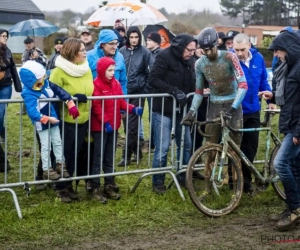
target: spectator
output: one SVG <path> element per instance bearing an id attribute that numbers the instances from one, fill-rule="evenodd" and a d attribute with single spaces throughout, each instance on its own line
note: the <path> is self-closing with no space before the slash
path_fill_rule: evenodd
<path id="1" fill-rule="evenodd" d="M 239 32 L 234 30 L 229 30 L 231 31 L 228 31 L 223 39 L 223 41 L 225 45 L 227 50 L 231 50 L 233 47 L 233 39 L 238 33 L 239 35 Z"/>
<path id="2" fill-rule="evenodd" d="M 129 113 L 140 115 L 142 114 L 142 108 L 138 107 L 137 108 L 132 105 L 128 105 L 124 99 L 108 99 L 104 100 L 93 100 L 91 120 L 91 129 L 93 133 L 94 143 L 94 149 L 92 171 L 92 175 L 99 175 L 101 166 L 105 174 L 113 173 L 113 161 L 114 153 L 116 150 L 118 132 L 121 122 L 121 115 L 120 111 L 122 110 L 126 112 L 128 108 Z M 94 87 L 95 85 L 93 96 L 104 96 L 123 95 L 120 84 L 114 77 L 115 62 L 112 58 L 104 57 L 97 62 L 97 71 L 98 75 L 94 81 Z M 104 185 L 104 193 L 107 198 L 115 200 L 119 200 L 122 197 L 117 192 L 119 189 L 115 183 L 114 176 L 104 177 L 105 182 Z M 107 202 L 100 189 L 100 178 L 93 178 L 93 194 L 95 199 L 104 204 Z"/>
<path id="3" fill-rule="evenodd" d="M 8 31 L 0 28 L 0 99 L 10 99 L 12 94 L 12 82 L 14 83 L 14 87 L 17 92 L 21 92 L 22 88 L 16 67 L 15 63 L 13 59 L 12 54 L 10 50 L 7 46 L 7 42 L 9 35 Z M 5 111 L 8 104 L 2 103 L 0 105 L 0 134 L 3 130 Z M 0 144 L 0 172 L 5 172 L 5 155 L 2 147 Z M 7 171 L 10 171 L 10 166 L 7 160 Z"/>
<path id="4" fill-rule="evenodd" d="M 87 29 L 83 29 L 81 32 L 80 39 L 85 45 L 86 51 L 90 51 L 90 50 L 94 49 L 94 44 L 92 40 L 92 37 L 89 30 Z"/>
<path id="5" fill-rule="evenodd" d="M 120 53 L 124 56 L 125 61 L 128 80 L 127 86 L 128 94 L 145 94 L 148 80 L 149 72 L 149 68 L 151 68 L 153 61 L 151 54 L 146 48 L 141 45 L 142 40 L 142 36 L 140 31 L 137 26 L 132 26 L 127 30 L 127 35 L 128 39 L 125 46 L 120 49 Z M 130 114 L 127 121 L 129 121 L 127 125 L 124 119 L 124 121 L 127 140 L 127 151 L 124 147 L 122 155 L 122 159 L 119 163 L 118 166 L 122 167 L 130 164 L 132 152 L 139 156 L 139 159 L 136 159 L 137 161 L 143 158 L 141 147 L 138 148 L 139 134 L 138 128 L 139 120 L 137 116 Z M 144 106 L 145 98 L 130 98 L 129 103 L 135 106 L 139 106 L 139 101 L 142 108 Z"/>
<path id="6" fill-rule="evenodd" d="M 49 151 L 52 149 L 48 146 L 52 143 L 54 153 L 56 160 L 56 170 L 58 171 L 61 169 L 63 164 L 65 169 L 65 162 L 62 150 L 62 145 L 59 127 L 59 118 L 55 109 L 56 103 L 52 103 L 38 102 L 38 100 L 46 98 L 52 98 L 57 95 L 61 99 L 67 104 L 70 116 L 71 114 L 74 120 L 80 115 L 70 95 L 61 88 L 45 79 L 46 70 L 41 64 L 35 61 L 26 61 L 20 70 L 20 76 L 24 86 L 22 93 L 23 98 L 30 118 L 38 133 L 41 145 L 41 153 L 43 173 L 43 179 L 56 180 L 62 177 L 51 166 L 51 160 L 49 163 Z M 68 179 L 69 175 L 66 171 L 63 176 L 63 177 Z M 50 124 L 50 130 L 49 127 L 49 122 Z M 49 141 L 50 138 L 51 143 Z"/>
<path id="7" fill-rule="evenodd" d="M 277 228 L 280 231 L 292 230 L 300 219 L 300 193 L 299 189 L 300 185 L 300 170 L 299 166 L 300 158 L 300 121 L 299 117 L 300 109 L 300 92 L 299 88 L 300 82 L 299 74 L 300 70 L 300 43 L 299 36 L 293 32 L 282 32 L 276 37 L 274 39 L 268 49 L 273 51 L 275 56 L 276 56 L 281 60 L 282 64 L 275 70 L 274 75 L 276 79 L 276 88 L 273 90 L 276 103 L 281 109 L 279 121 L 279 131 L 285 135 L 274 161 L 274 168 L 279 176 L 285 192 L 286 198 L 287 209 L 282 212 L 278 217 Z"/>
<path id="8" fill-rule="evenodd" d="M 222 32 L 218 32 L 218 38 L 219 36 L 218 41 L 218 45 L 217 45 L 219 50 L 226 50 L 226 48 L 225 44 L 223 40 L 225 38 L 225 34 Z"/>
<path id="9" fill-rule="evenodd" d="M 97 61 L 101 58 L 105 56 L 111 57 L 116 61 L 115 76 L 114 74 L 115 79 L 119 81 L 122 87 L 123 94 L 126 95 L 127 93 L 127 81 L 125 63 L 123 56 L 117 49 L 118 43 L 118 38 L 114 31 L 107 29 L 102 29 L 99 34 L 99 38 L 95 45 L 93 50 L 92 50 L 87 53 L 87 57 L 89 65 L 92 71 L 93 77 L 95 79 L 97 75 L 96 64 L 97 66 Z"/>
<path id="10" fill-rule="evenodd" d="M 40 63 L 45 69 L 47 65 L 47 61 L 46 58 L 40 55 L 37 50 L 36 47 L 33 47 L 29 52 L 29 59 L 35 61 L 39 63 Z"/>
<path id="11" fill-rule="evenodd" d="M 57 37 L 54 42 L 54 51 L 51 55 L 47 65 L 46 70 L 49 72 L 46 74 L 50 75 L 50 71 L 54 69 L 55 67 L 55 63 L 56 59 L 60 54 L 63 44 L 63 38 L 59 37 Z"/>
<path id="12" fill-rule="evenodd" d="M 153 93 L 168 93 L 174 96 L 177 101 L 177 107 L 181 110 L 176 115 L 175 137 L 177 146 L 177 160 L 179 160 L 180 155 L 179 153 L 181 141 L 181 129 L 180 122 L 182 118 L 183 107 L 186 105 L 187 101 L 186 95 L 194 91 L 195 82 L 194 61 L 193 55 L 196 50 L 196 40 L 191 36 L 187 34 L 178 34 L 172 41 L 170 47 L 163 50 L 156 56 L 154 64 L 150 72 L 149 81 L 150 87 L 153 87 Z M 165 98 L 162 105 L 162 98 L 154 98 L 152 111 L 155 149 L 152 168 L 166 167 L 167 163 L 167 158 L 171 137 L 172 120 L 173 110 L 173 98 Z M 186 128 L 184 137 L 183 158 L 183 164 L 187 164 L 191 155 L 191 144 L 190 129 Z M 165 193 L 166 189 L 164 185 L 165 178 L 165 174 L 161 174 L 157 175 L 154 175 L 152 181 L 153 191 L 159 194 Z M 180 184 L 184 184 L 184 175 L 180 175 L 179 180 Z"/>
<path id="13" fill-rule="evenodd" d="M 30 51 L 34 48 L 35 48 L 41 58 L 47 63 L 47 58 L 39 48 L 36 48 L 34 42 L 32 38 L 28 37 L 24 40 L 25 48 L 25 49 L 22 55 L 22 61 L 23 65 L 26 61 L 30 60 Z M 15 113 L 18 115 L 23 114 L 21 115 L 25 115 L 26 113 L 25 105 L 22 105 L 22 110 L 21 114 L 20 112 Z"/>
<path id="14" fill-rule="evenodd" d="M 152 55 L 153 55 L 154 58 L 154 60 L 157 54 L 160 50 L 161 38 L 160 34 L 156 32 L 153 32 L 148 35 L 146 43 L 146 47 L 150 50 Z"/>
<path id="15" fill-rule="evenodd" d="M 118 27 L 115 28 L 115 29 L 119 34 L 120 38 L 119 39 L 119 45 L 118 47 L 119 49 L 123 47 L 124 46 L 125 46 L 127 39 L 126 34 L 125 36 L 125 32 L 126 32 L 124 27 L 122 26 Z"/>
<path id="16" fill-rule="evenodd" d="M 243 128 L 247 129 L 260 127 L 260 104 L 259 95 L 264 95 L 265 93 L 272 97 L 271 89 L 267 79 L 268 75 L 263 56 L 255 49 L 251 49 L 251 44 L 247 35 L 242 33 L 236 35 L 233 40 L 233 51 L 237 55 L 243 70 L 245 74 L 248 85 L 248 90 L 242 102 L 243 116 Z M 241 149 L 252 164 L 253 162 L 257 151 L 259 139 L 259 132 L 257 131 L 243 133 L 241 145 Z M 244 192 L 251 193 L 254 191 L 251 184 L 252 179 L 251 176 L 251 172 L 246 165 L 242 161 L 242 169 L 244 181 Z"/>
<path id="17" fill-rule="evenodd" d="M 64 140 L 64 154 L 68 173 L 73 176 L 75 168 L 75 158 L 84 141 L 87 132 L 88 126 L 90 102 L 86 98 L 92 95 L 94 89 L 91 71 L 86 60 L 86 52 L 84 42 L 74 38 L 69 38 L 64 43 L 60 56 L 58 56 L 55 63 L 56 67 L 52 72 L 50 76 L 50 81 L 56 84 L 78 99 L 78 107 L 80 114 L 78 118 L 74 121 L 72 116 L 69 115 L 67 110 L 60 108 L 60 114 L 63 118 L 64 134 L 63 132 Z M 56 185 L 58 198 L 61 198 L 61 202 L 70 202 L 79 198 L 74 191 L 71 182 L 61 182 Z M 75 138 L 77 138 L 77 144 L 75 147 Z"/>
<path id="18" fill-rule="evenodd" d="M 160 46 L 162 50 L 163 49 L 167 48 L 171 45 L 169 39 L 168 35 L 164 29 L 160 29 L 159 31 L 158 29 L 158 32 L 161 36 L 161 42 Z"/>

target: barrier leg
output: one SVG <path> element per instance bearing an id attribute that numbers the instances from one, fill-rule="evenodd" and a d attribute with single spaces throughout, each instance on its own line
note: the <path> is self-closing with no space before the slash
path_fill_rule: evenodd
<path id="1" fill-rule="evenodd" d="M 147 173 L 140 175 L 140 176 L 137 181 L 133 187 L 130 191 L 132 193 L 134 193 L 137 188 L 141 182 L 144 177 L 157 174 L 161 174 L 165 173 L 166 174 L 170 174 L 173 179 L 172 182 L 175 182 L 176 187 L 182 199 L 185 200 L 185 198 L 181 188 L 178 181 L 177 180 L 176 175 L 170 170 L 164 170 L 166 171 L 153 172 Z"/>
<path id="2" fill-rule="evenodd" d="M 16 194 L 12 189 L 8 188 L 2 188 L 1 187 L 0 192 L 4 192 L 6 191 L 11 193 L 14 201 L 15 207 L 17 211 L 19 218 L 22 219 L 22 215 L 18 200 Z"/>

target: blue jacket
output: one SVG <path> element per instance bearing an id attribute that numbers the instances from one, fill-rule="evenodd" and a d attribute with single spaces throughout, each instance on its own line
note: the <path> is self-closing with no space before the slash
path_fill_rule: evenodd
<path id="1" fill-rule="evenodd" d="M 72 100 L 71 95 L 57 85 L 52 83 L 47 79 L 44 80 L 44 85 L 40 91 L 34 90 L 32 88 L 33 84 L 29 84 L 25 81 L 22 81 L 24 85 L 21 95 L 24 101 L 26 107 L 27 113 L 32 122 L 36 127 L 37 131 L 44 130 L 49 128 L 48 123 L 44 125 L 39 121 L 43 115 L 55 117 L 55 118 L 59 119 L 57 103 L 55 102 L 44 102 L 40 99 L 49 98 L 54 98 L 57 96 L 64 101 Z M 51 127 L 59 125 L 59 123 L 56 124 L 50 124 L 50 128 Z M 50 106 L 50 113 L 49 110 L 49 104 Z M 20 69 L 23 70 L 25 69 Z"/>
<path id="2" fill-rule="evenodd" d="M 249 69 L 241 60 L 240 63 L 245 74 L 248 86 L 248 90 L 242 102 L 243 114 L 251 114 L 260 111 L 260 104 L 258 94 L 259 91 L 267 91 L 265 90 L 272 91 L 267 79 L 268 75 L 263 56 L 255 49 L 249 49 L 252 54 L 252 58 L 250 61 Z"/>
<path id="3" fill-rule="evenodd" d="M 103 51 L 104 50 L 100 48 L 100 44 L 110 42 L 114 40 L 118 40 L 118 38 L 114 31 L 106 29 L 103 29 L 99 34 L 99 38 L 97 42 L 95 44 L 94 49 L 91 50 L 87 52 L 87 59 L 93 75 L 93 79 L 95 79 L 97 75 L 97 69 L 96 71 L 97 62 L 99 59 L 105 56 Z M 115 73 L 114 75 L 115 79 L 119 81 L 121 85 L 124 95 L 128 94 L 127 93 L 127 83 L 126 70 L 124 58 L 122 54 L 117 49 L 115 54 L 113 58 L 116 63 Z"/>

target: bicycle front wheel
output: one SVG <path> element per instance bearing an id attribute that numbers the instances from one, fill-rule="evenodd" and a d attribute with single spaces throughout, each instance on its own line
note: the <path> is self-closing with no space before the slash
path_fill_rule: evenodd
<path id="1" fill-rule="evenodd" d="M 222 146 L 217 144 L 209 144 L 200 148 L 194 153 L 189 162 L 186 172 L 186 186 L 191 200 L 198 210 L 208 216 L 215 217 L 219 217 L 228 214 L 236 208 L 241 200 L 243 187 L 243 180 L 240 162 L 236 157 L 232 150 L 228 149 L 225 159 L 221 160 L 222 150 Z"/>
<path id="2" fill-rule="evenodd" d="M 274 160 L 280 147 L 280 145 L 277 145 L 273 150 L 271 154 L 270 160 L 269 163 L 269 173 L 273 178 L 277 177 L 277 181 L 271 183 L 275 191 L 280 198 L 285 201 L 286 197 L 285 195 L 283 186 L 278 176 L 274 167 Z"/>

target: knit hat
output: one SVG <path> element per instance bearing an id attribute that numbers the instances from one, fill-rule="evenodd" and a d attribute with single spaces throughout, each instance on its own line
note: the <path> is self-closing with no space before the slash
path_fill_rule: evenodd
<path id="1" fill-rule="evenodd" d="M 116 63 L 112 58 L 108 57 L 105 56 L 105 57 L 100 58 L 97 63 L 97 74 L 98 76 L 102 81 L 107 82 L 108 80 L 105 76 L 105 75 L 107 68 L 111 65 L 115 65 Z"/>
<path id="2" fill-rule="evenodd" d="M 124 27 L 124 23 L 123 25 L 122 20 L 119 19 L 118 18 L 115 22 L 114 28 L 116 29 L 118 27 Z"/>
<path id="3" fill-rule="evenodd" d="M 161 37 L 159 33 L 157 32 L 152 32 L 151 34 L 150 32 L 147 38 L 157 43 L 158 44 L 162 43 L 161 42 Z"/>
<path id="4" fill-rule="evenodd" d="M 19 73 L 21 81 L 26 87 L 31 89 L 33 85 L 34 85 L 36 81 L 44 76 L 45 76 L 46 72 L 45 68 L 39 63 L 35 61 L 31 60 L 27 60 L 20 69 L 20 71 Z"/>
<path id="5" fill-rule="evenodd" d="M 32 41 L 34 40 L 29 37 L 28 37 L 24 40 L 24 44 L 28 44 L 34 42 Z"/>
<path id="6" fill-rule="evenodd" d="M 118 40 L 118 38 L 114 31 L 112 31 L 114 30 L 104 29 L 100 31 L 99 35 L 99 39 L 97 43 L 102 44 L 110 42 L 114 40 Z"/>
<path id="7" fill-rule="evenodd" d="M 63 38 L 59 37 L 57 37 L 54 42 L 55 44 L 56 45 L 61 44 L 62 45 L 64 41 Z"/>

